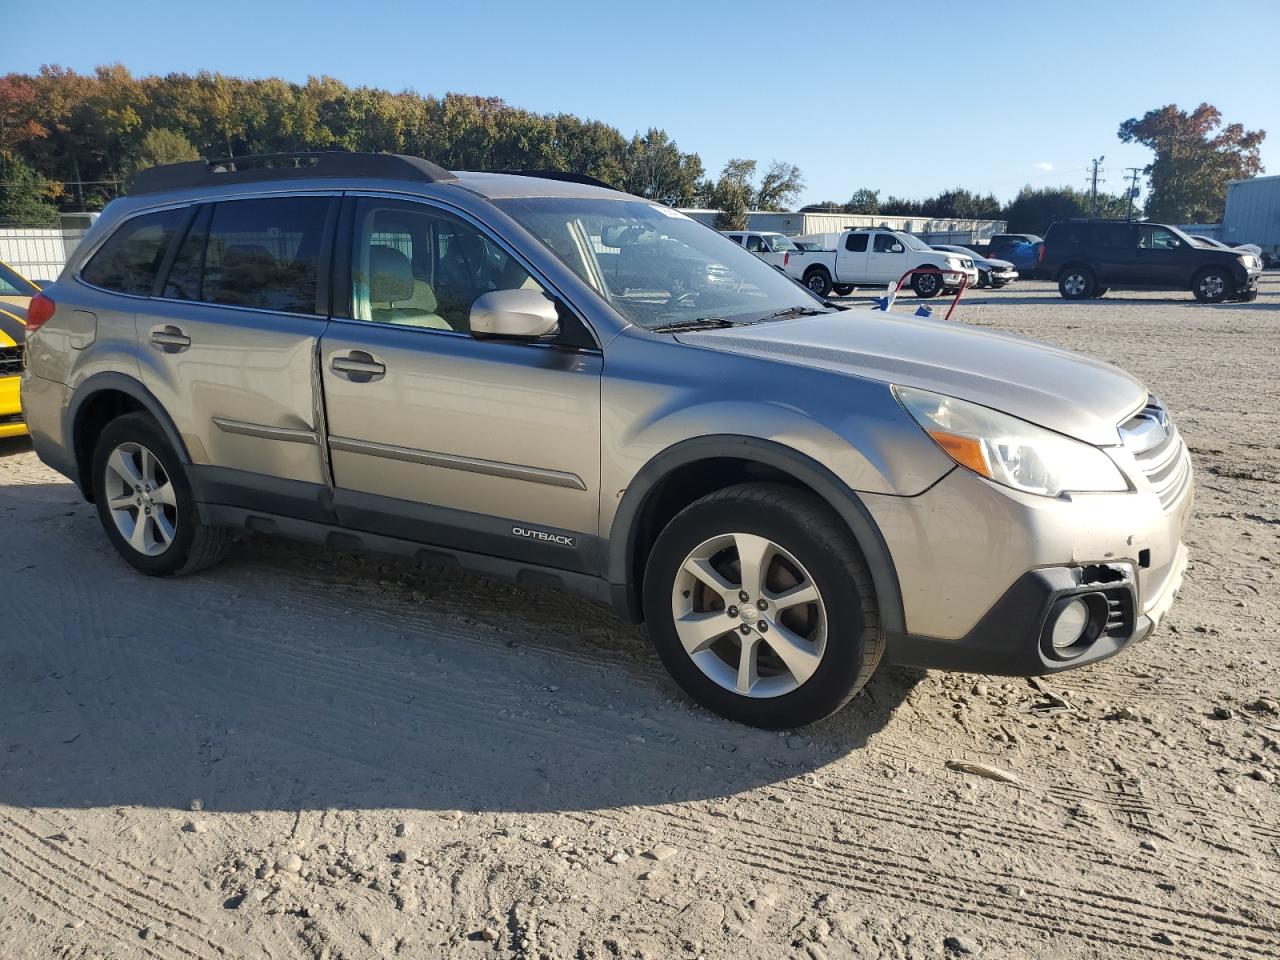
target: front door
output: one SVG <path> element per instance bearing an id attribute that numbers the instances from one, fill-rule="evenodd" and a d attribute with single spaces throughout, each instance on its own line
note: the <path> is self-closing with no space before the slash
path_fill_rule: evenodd
<path id="1" fill-rule="evenodd" d="M 870 282 L 878 284 L 894 284 L 907 269 L 907 257 L 904 246 L 895 235 L 887 233 L 877 233 L 872 236 L 871 249 L 867 259 L 867 275 Z"/>
<path id="2" fill-rule="evenodd" d="M 349 199 L 350 231 L 337 242 L 350 244 L 350 268 L 334 278 L 351 286 L 348 317 L 335 316 L 321 343 L 321 365 L 337 512 L 345 527 L 571 570 L 589 570 L 594 563 L 599 504 L 599 396 L 602 361 L 600 353 L 562 339 L 533 343 L 474 339 L 469 332 L 470 305 L 486 291 L 517 288 L 544 289 L 522 264 L 488 234 L 453 213 L 423 202 L 366 197 Z"/>
<path id="3" fill-rule="evenodd" d="M 1191 251 L 1172 231 L 1160 226 L 1143 224 L 1138 229 L 1137 270 L 1141 284 L 1167 289 L 1174 289 L 1186 286 L 1190 279 L 1190 263 Z"/>

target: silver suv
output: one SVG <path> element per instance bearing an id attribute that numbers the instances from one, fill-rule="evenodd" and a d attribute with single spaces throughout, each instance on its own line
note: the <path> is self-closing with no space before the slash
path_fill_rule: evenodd
<path id="1" fill-rule="evenodd" d="M 140 174 L 131 195 L 110 204 L 57 282 L 32 302 L 22 400 L 38 456 L 81 486 L 120 555 L 145 574 L 186 575 L 219 560 L 231 529 L 276 532 L 343 548 L 374 548 L 611 601 L 622 617 L 645 622 L 661 660 L 691 697 L 728 717 L 766 727 L 794 727 L 832 713 L 856 693 L 881 661 L 996 674 L 1040 675 L 1097 661 L 1148 635 L 1169 607 L 1187 561 L 1181 536 L 1193 501 L 1189 454 L 1160 402 L 1129 374 L 1089 357 L 961 324 L 843 310 L 819 298 L 733 242 L 671 209 L 574 176 L 450 172 L 420 159 L 387 155 L 316 154 L 158 167 Z"/>

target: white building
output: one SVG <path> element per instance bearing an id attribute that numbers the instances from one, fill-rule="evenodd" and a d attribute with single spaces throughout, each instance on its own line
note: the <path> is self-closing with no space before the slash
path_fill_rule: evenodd
<path id="1" fill-rule="evenodd" d="M 1252 243 L 1261 246 L 1265 253 L 1280 253 L 1280 176 L 1272 175 L 1232 181 L 1228 185 L 1222 229 L 1219 239 L 1230 245 Z"/>
<path id="2" fill-rule="evenodd" d="M 1002 221 L 949 218 L 904 217 L 900 216 L 813 212 L 787 212 L 753 211 L 748 214 L 748 229 L 781 233 L 788 236 L 805 236 L 836 233 L 859 227 L 880 227 L 920 235 L 929 242 L 944 243 L 948 242 L 959 243 L 980 242 L 1006 230 L 1006 223 Z M 702 209 L 682 209 L 683 213 L 713 227 L 718 210 Z"/>

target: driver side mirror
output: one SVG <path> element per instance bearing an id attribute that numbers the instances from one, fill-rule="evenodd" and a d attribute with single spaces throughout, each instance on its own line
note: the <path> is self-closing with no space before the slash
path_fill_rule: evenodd
<path id="1" fill-rule="evenodd" d="M 897 253 L 902 253 L 906 250 L 903 245 L 899 243 L 894 243 L 890 248 L 890 252 Z"/>
<path id="2" fill-rule="evenodd" d="M 559 329 L 559 319 L 555 302 L 539 290 L 519 289 L 490 291 L 478 297 L 471 307 L 469 323 L 471 336 L 478 339 L 536 340 L 556 333 Z"/>

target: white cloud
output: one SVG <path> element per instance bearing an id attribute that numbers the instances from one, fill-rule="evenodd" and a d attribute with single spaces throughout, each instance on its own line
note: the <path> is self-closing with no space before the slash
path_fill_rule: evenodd
<path id="1" fill-rule="evenodd" d="M 1054 165 L 1050 162 L 1042 161 L 1034 164 L 1036 169 L 1042 172 L 1049 172 L 1054 169 Z"/>

